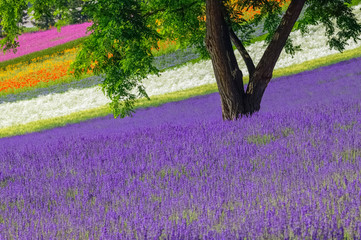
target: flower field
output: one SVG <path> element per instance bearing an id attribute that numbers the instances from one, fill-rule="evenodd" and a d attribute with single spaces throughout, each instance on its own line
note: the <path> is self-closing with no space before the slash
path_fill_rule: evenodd
<path id="1" fill-rule="evenodd" d="M 115 121 L 111 116 L 42 132 L 0 140 L 1 147 L 0 176 L 0 238 L 32 239 L 199 239 L 253 239 L 257 238 L 274 239 L 296 238 L 331 239 L 358 238 L 361 232 L 361 108 L 359 91 L 360 87 L 360 58 L 315 70 L 277 79 L 271 82 L 260 112 L 249 118 L 234 122 L 221 122 L 218 93 L 148 109 L 139 110 L 134 117 Z"/>
<path id="2" fill-rule="evenodd" d="M 91 33 L 87 33 L 87 28 L 91 26 L 92 23 L 84 23 L 80 24 L 76 24 L 62 27 L 60 32 L 55 28 L 45 31 L 41 31 L 33 33 L 27 33 L 20 35 L 18 41 L 20 45 L 17 49 L 17 53 L 10 52 L 10 51 L 4 54 L 0 51 L 0 62 L 5 61 L 38 51 L 59 45 L 88 35 Z"/>
<path id="3" fill-rule="evenodd" d="M 220 101 L 210 61 L 183 64 L 198 57 L 191 51 L 173 52 L 156 58 L 156 64 L 163 70 L 160 76 L 149 76 L 143 82 L 152 100 L 162 97 L 169 100 L 157 107 L 138 108 L 132 118 L 116 119 L 110 114 L 70 125 L 65 121 L 58 127 L 17 136 L 0 138 L 0 239 L 234 239 L 361 239 L 361 43 L 349 42 L 346 53 L 338 54 L 325 45 L 325 29 L 315 25 L 307 36 L 301 37 L 299 30 L 291 34 L 294 43 L 302 48 L 294 57 L 282 53 L 272 80 L 267 88 L 261 104 L 261 110 L 250 117 L 245 117 L 238 121 L 222 121 Z M 101 77 L 96 75 L 76 81 L 66 74 L 68 67 L 75 58 L 77 48 L 71 48 L 60 54 L 47 55 L 33 61 L 9 65 L 0 71 L 0 132 L 8 127 L 19 128 L 40 120 L 52 121 L 56 118 L 104 107 L 109 101 L 100 90 Z M 171 102 L 171 96 L 210 88 L 211 94 L 189 98 L 183 101 Z M 266 46 L 261 41 L 246 47 L 257 63 Z M 361 18 L 361 5 L 355 7 L 355 11 Z M 240 61 L 240 68 L 247 75 L 246 67 Z"/>
<path id="4" fill-rule="evenodd" d="M 37 59 L 33 59 L 33 62 L 26 64 L 21 63 L 14 65 L 7 66 L 6 70 L 0 70 L 0 92 L 7 92 L 12 91 L 26 87 L 29 88 L 33 87 L 40 83 L 59 80 L 61 78 L 68 76 L 68 70 L 71 63 L 75 60 L 77 49 L 69 49 L 64 51 L 63 55 L 59 56 L 50 56 L 46 59 L 40 61 Z"/>

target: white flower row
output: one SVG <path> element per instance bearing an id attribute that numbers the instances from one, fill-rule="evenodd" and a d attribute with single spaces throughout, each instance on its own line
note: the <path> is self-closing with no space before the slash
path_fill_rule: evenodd
<path id="1" fill-rule="evenodd" d="M 6 103 L 0 104 L 0 128 L 8 127 L 19 124 L 23 124 L 38 120 L 67 115 L 79 111 L 100 107 L 110 102 L 98 86 L 79 90 L 71 89 L 65 93 L 51 94 L 33 99 L 10 103 Z M 215 83 L 215 79 L 212 67 L 211 61 L 207 60 L 193 64 L 189 63 L 179 68 L 169 70 L 164 72 L 159 76 L 152 75 L 142 81 L 149 96 L 159 95 L 180 90 L 191 88 L 211 83 Z M 303 51 L 297 52 L 293 59 L 283 51 L 276 65 L 275 69 L 282 68 L 332 54 L 337 53 L 337 50 L 330 50 L 327 44 L 327 38 L 325 35 L 325 28 L 320 26 L 314 26 L 308 35 L 302 37 L 300 31 L 291 32 L 291 37 L 295 45 L 300 45 Z M 259 61 L 265 49 L 265 45 L 263 41 L 250 45 L 247 49 L 256 64 Z M 247 76 L 247 70 L 238 52 L 236 50 L 236 56 L 239 61 L 240 68 Z M 351 40 L 345 50 L 352 49 L 361 46 L 361 42 L 355 43 Z M 354 8 L 355 15 L 361 20 L 361 5 L 359 5 Z"/>
<path id="2" fill-rule="evenodd" d="M 100 87 L 93 87 L 80 90 L 72 89 L 64 93 L 41 96 L 33 99 L 16 102 L 0 104 L 0 112 L 2 113 L 0 116 L 0 128 L 6 127 L 19 124 L 23 124 L 35 121 L 54 117 L 63 116 L 76 112 L 106 105 L 109 101 L 102 92 Z"/>

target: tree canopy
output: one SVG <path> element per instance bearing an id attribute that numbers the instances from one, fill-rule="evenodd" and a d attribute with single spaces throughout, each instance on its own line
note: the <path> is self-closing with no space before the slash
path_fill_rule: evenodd
<path id="1" fill-rule="evenodd" d="M 29 4 L 31 8 L 34 4 L 33 11 L 37 16 L 35 21 L 31 21 L 35 26 L 41 29 L 48 29 L 53 26 L 55 26 L 56 21 L 62 18 L 61 14 L 54 14 L 57 10 L 55 1 L 48 4 L 42 4 L 43 0 L 35 0 L 33 4 Z M 88 21 L 88 15 L 82 14 L 82 10 L 87 2 L 80 0 L 67 0 L 62 2 L 69 10 L 67 17 L 67 23 L 71 24 L 82 23 Z"/>
<path id="2" fill-rule="evenodd" d="M 243 45 L 251 39 L 252 34 L 257 26 L 261 26 L 268 34 L 267 40 L 270 44 L 279 44 L 278 49 L 284 47 L 287 53 L 294 54 L 298 49 L 288 37 L 289 33 L 283 33 L 281 28 L 289 24 L 288 28 L 293 28 L 298 15 L 291 22 L 286 19 L 292 19 L 292 14 L 299 14 L 302 8 L 304 12 L 297 24 L 302 33 L 307 33 L 309 25 L 323 24 L 326 28 L 329 46 L 342 52 L 349 39 L 360 40 L 361 27 L 350 7 L 351 0 L 221 0 L 83 0 L 82 14 L 86 15 L 93 23 L 89 30 L 91 34 L 85 41 L 72 66 L 75 75 L 79 77 L 88 70 L 92 70 L 94 74 L 104 76 L 102 87 L 104 93 L 112 100 L 111 107 L 115 117 L 132 115 L 135 100 L 139 97 L 149 98 L 141 81 L 150 74 L 159 74 L 159 70 L 153 66 L 153 59 L 152 48 L 158 48 L 158 41 L 167 39 L 178 41 L 184 49 L 192 45 L 200 52 L 202 57 L 207 58 L 211 57 L 205 39 L 207 32 L 215 12 L 207 11 L 213 3 L 228 29 L 230 40 L 240 52 L 248 68 L 250 75 L 259 68 L 261 63 L 255 65 Z M 16 39 L 21 33 L 19 24 L 22 18 L 21 11 L 28 6 L 28 1 L 22 0 L 0 0 L 0 25 L 3 29 L 5 37 L 0 40 L 0 45 L 6 50 L 12 49 L 18 46 Z M 67 6 L 68 0 L 31 0 L 32 7 L 27 12 L 33 12 L 34 18 L 39 19 L 42 13 L 39 9 L 54 8 L 54 14 L 61 16 L 56 26 L 60 27 L 71 22 L 71 12 Z M 285 44 L 279 42 L 280 34 L 285 34 Z M 209 28 L 207 33 L 217 37 L 218 32 L 212 32 Z M 274 65 L 279 55 L 275 54 Z M 263 94 L 265 87 L 260 90 Z M 251 10 L 255 15 L 250 15 Z M 217 81 L 219 88 L 221 83 Z"/>

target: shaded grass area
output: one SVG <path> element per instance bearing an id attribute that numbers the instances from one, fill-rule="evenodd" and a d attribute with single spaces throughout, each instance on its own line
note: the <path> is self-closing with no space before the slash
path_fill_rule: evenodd
<path id="1" fill-rule="evenodd" d="M 112 114 L 111 111 L 107 105 L 101 107 L 78 112 L 65 116 L 42 120 L 37 121 L 22 125 L 18 125 L 1 129 L 0 130 L 0 137 L 2 138 L 50 129 L 74 123 L 78 123 L 84 121 L 99 117 L 103 117 Z M 151 100 L 139 99 L 134 109 L 154 107 L 170 102 L 180 101 L 186 99 L 197 96 L 205 95 L 216 92 L 218 91 L 216 83 L 201 86 L 194 88 L 184 90 L 157 96 L 152 96 Z M 296 65 L 274 71 L 274 78 L 284 76 L 290 75 L 314 69 L 320 67 L 347 60 L 361 56 L 361 47 L 355 49 L 346 51 L 342 54 L 340 53 L 309 61 Z M 249 82 L 247 76 L 244 80 L 245 84 Z"/>

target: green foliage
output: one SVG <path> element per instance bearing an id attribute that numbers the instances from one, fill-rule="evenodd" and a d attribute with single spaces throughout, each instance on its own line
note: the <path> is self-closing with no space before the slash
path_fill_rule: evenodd
<path id="1" fill-rule="evenodd" d="M 52 26 L 55 26 L 57 21 L 60 21 L 60 23 L 71 24 L 82 23 L 88 21 L 88 16 L 82 13 L 82 8 L 88 3 L 81 0 L 68 0 L 54 1 L 34 0 L 31 9 L 35 12 L 34 16 L 36 20 L 31 22 L 36 26 L 41 29 L 48 29 Z M 60 9 L 59 6 L 63 6 Z"/>
<path id="2" fill-rule="evenodd" d="M 342 52 L 345 48 L 349 39 L 353 39 L 354 41 L 361 40 L 359 36 L 361 35 L 361 25 L 357 21 L 354 14 L 349 7 L 352 2 L 351 0 L 308 0 L 307 3 L 307 7 L 305 12 L 303 18 L 299 20 L 298 26 L 302 33 L 308 33 L 308 26 L 311 25 L 323 24 L 326 28 L 326 34 L 329 38 L 328 43 L 330 47 Z"/>
<path id="3" fill-rule="evenodd" d="M 41 29 L 49 29 L 50 27 L 55 25 L 55 20 L 59 20 L 59 16 L 54 16 L 55 10 L 56 12 L 55 6 L 54 6 L 49 2 L 44 3 L 44 1 L 40 0 L 35 0 L 33 4 L 32 9 L 34 12 L 35 21 L 32 21 L 32 24 Z"/>
<path id="4" fill-rule="evenodd" d="M 361 0 L 352 0 L 351 4 L 350 5 L 350 6 L 354 6 L 360 4 L 361 2 Z"/>
<path id="5" fill-rule="evenodd" d="M 83 23 L 89 20 L 89 16 L 85 15 L 82 11 L 82 8 L 89 2 L 85 2 L 82 0 L 68 0 L 68 4 L 67 5 L 69 9 L 70 13 L 69 14 L 69 22 L 70 24 Z"/>
<path id="6" fill-rule="evenodd" d="M 203 56 L 208 56 L 208 54 L 204 42 L 205 30 L 206 32 L 205 21 L 202 19 L 205 15 L 205 0 L 183 0 L 175 1 L 155 0 L 153 1 L 149 1 L 143 5 L 145 14 L 144 15 L 150 22 L 159 23 L 154 25 L 155 28 L 159 28 L 161 35 L 163 39 L 177 40 L 183 49 L 190 46 L 195 46 Z"/>
<path id="7" fill-rule="evenodd" d="M 56 26 L 60 31 L 60 27 L 70 23 L 69 19 L 70 11 L 67 6 L 68 4 L 67 0 L 30 0 L 29 3 L 30 7 L 27 12 L 31 12 L 35 20 L 34 22 L 36 26 L 40 28 L 47 29 L 51 26 Z"/>
<path id="8" fill-rule="evenodd" d="M 75 63 L 71 66 L 78 78 L 85 72 L 92 69 L 95 75 L 100 75 L 104 76 L 104 81 L 102 85 L 104 93 L 112 100 L 111 105 L 115 116 L 119 116 L 123 117 L 131 114 L 134 107 L 134 100 L 139 97 L 148 97 L 140 81 L 149 74 L 158 72 L 156 68 L 152 66 L 153 56 L 151 52 L 152 47 L 156 48 L 160 37 L 155 28 L 153 23 L 144 17 L 140 2 L 135 0 L 115 1 L 101 0 L 84 8 L 85 12 L 91 16 L 94 23 L 91 28 L 92 34 L 84 43 Z M 133 88 L 137 90 L 138 94 L 132 92 Z"/>
<path id="9" fill-rule="evenodd" d="M 20 30 L 19 23 L 21 23 L 23 19 L 23 10 L 26 9 L 26 0 L 10 0 L 12 1 L 4 0 L 0 0 L 0 24 L 2 35 L 4 36 L 0 41 L 0 46 L 4 52 L 12 49 L 15 54 L 16 48 L 20 45 L 15 40 L 21 32 Z"/>

